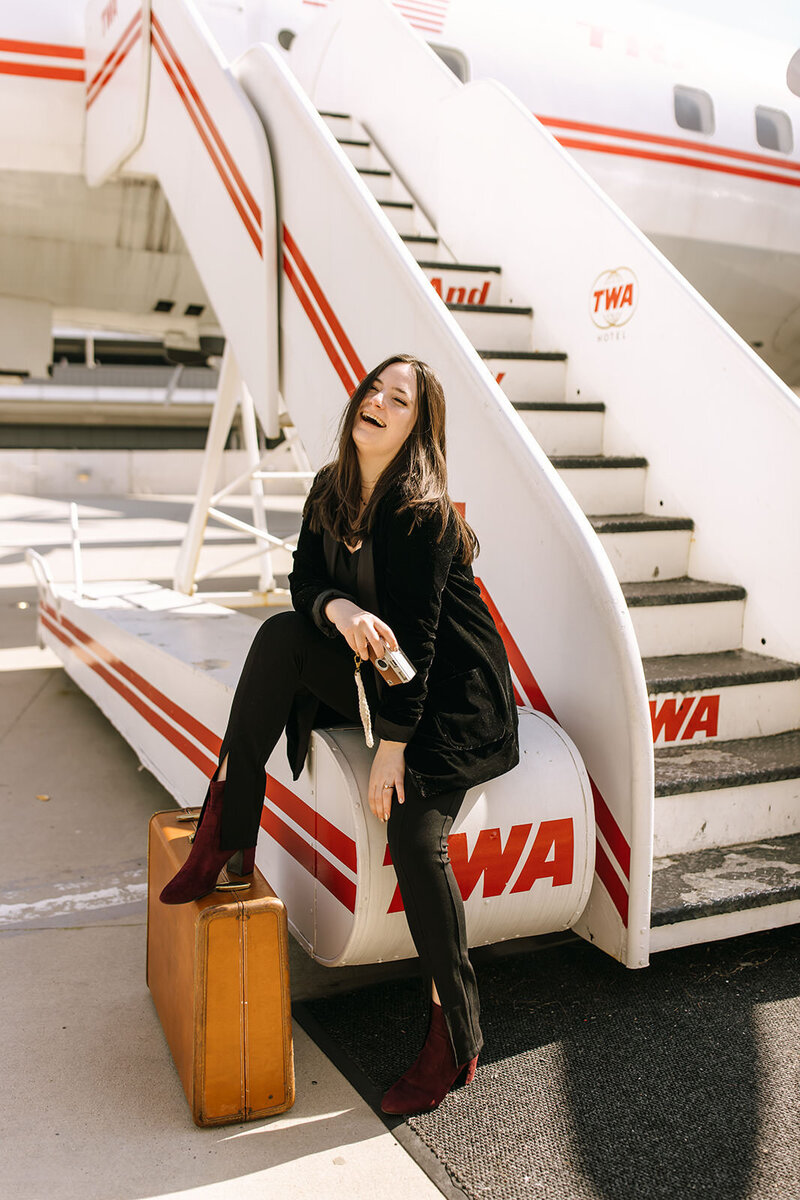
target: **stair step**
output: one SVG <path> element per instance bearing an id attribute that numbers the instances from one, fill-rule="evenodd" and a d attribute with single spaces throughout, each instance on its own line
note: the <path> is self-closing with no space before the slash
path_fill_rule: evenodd
<path id="1" fill-rule="evenodd" d="M 643 659 L 656 745 L 663 746 L 702 742 L 739 740 L 782 733 L 794 729 L 800 719 L 800 665 L 738 649 L 716 653 L 684 654 Z"/>
<path id="2" fill-rule="evenodd" d="M 655 759 L 655 793 L 657 797 L 754 785 L 787 779 L 800 780 L 800 728 L 774 735 L 657 749 Z"/>
<path id="3" fill-rule="evenodd" d="M 634 581 L 623 584 L 623 590 L 628 607 L 646 607 L 677 604 L 692 604 L 745 599 L 746 592 L 743 586 L 697 580 L 687 577 L 665 580 Z"/>
<path id="4" fill-rule="evenodd" d="M 444 263 L 432 261 L 419 261 L 420 266 L 441 298 L 448 304 L 462 304 L 499 305 L 503 299 L 501 291 L 502 284 L 500 267 L 472 264 L 454 263 Z"/>
<path id="5" fill-rule="evenodd" d="M 336 137 L 346 138 L 354 136 L 358 133 L 363 133 L 363 128 L 348 114 L 320 110 L 319 114 Z"/>
<path id="6" fill-rule="evenodd" d="M 452 262 L 452 256 L 442 243 L 438 237 L 432 234 L 426 235 L 401 235 L 401 239 L 418 262 L 421 256 L 430 261 L 431 256 L 438 256 L 441 260 L 441 265 L 443 266 Z"/>
<path id="7" fill-rule="evenodd" d="M 417 206 L 412 201 L 388 200 L 382 200 L 377 202 L 396 230 L 401 236 L 416 235 L 424 235 L 430 232 L 429 224 Z"/>
<path id="8" fill-rule="evenodd" d="M 643 659 L 645 674 L 651 693 L 696 691 L 716 688 L 785 681 L 800 680 L 800 664 L 766 656 L 740 649 L 733 651 L 652 657 Z"/>
<path id="9" fill-rule="evenodd" d="M 358 170 L 365 169 L 390 169 L 389 165 L 377 149 L 372 141 L 365 137 L 353 136 L 342 137 L 337 135 L 337 140 L 354 167 Z"/>
<path id="10" fill-rule="evenodd" d="M 693 531 L 694 524 L 691 518 L 674 517 L 637 513 L 620 513 L 622 514 L 590 515 L 589 518 L 597 532 L 610 533 L 626 533 L 672 531 Z"/>
<path id="11" fill-rule="evenodd" d="M 622 587 L 628 605 L 643 657 L 666 655 L 690 655 L 737 649 L 741 644 L 746 589 L 735 585 L 711 583 L 683 577 L 674 579 L 625 582 Z"/>
<path id="12" fill-rule="evenodd" d="M 627 582 L 654 579 L 674 579 L 686 576 L 693 523 L 691 519 L 652 515 L 640 513 L 624 514 L 590 514 L 589 519 L 599 537 L 620 581 Z"/>
<path id="13" fill-rule="evenodd" d="M 376 168 L 358 168 L 358 173 L 364 182 L 378 202 L 390 202 L 394 201 L 407 202 L 412 202 L 413 198 L 394 172 L 388 168 Z"/>
<path id="14" fill-rule="evenodd" d="M 657 857 L 753 840 L 800 833 L 800 729 L 771 735 L 655 748 L 655 797 L 654 853 Z"/>
<path id="15" fill-rule="evenodd" d="M 491 305 L 480 303 L 471 304 L 449 303 L 448 307 L 473 345 L 479 345 L 488 339 L 499 348 L 509 351 L 523 349 L 530 345 L 533 311 L 531 307 Z"/>
<path id="16" fill-rule="evenodd" d="M 490 273 L 500 275 L 503 269 L 497 265 L 488 265 L 457 262 L 443 264 L 434 261 L 428 262 L 422 261 L 418 264 L 424 268 L 433 268 L 439 271 L 444 270 L 448 272 L 471 272 Z M 448 279 L 451 277 L 448 273 Z"/>
<path id="17" fill-rule="evenodd" d="M 553 402 L 519 401 L 514 404 L 515 409 L 521 412 L 533 411 L 540 412 L 577 413 L 597 413 L 604 414 L 606 409 L 605 403 L 599 402 Z M 589 455 L 583 455 L 579 457 L 586 457 Z"/>
<path id="18" fill-rule="evenodd" d="M 547 403 L 564 403 L 567 354 L 558 352 L 511 351 L 498 348 L 493 350 L 478 350 L 479 354 L 513 405 L 527 401 L 537 401 Z"/>
<path id="19" fill-rule="evenodd" d="M 613 470 L 632 468 L 647 468 L 647 459 L 637 456 L 610 456 L 597 454 L 595 455 L 571 455 L 555 456 L 551 458 L 553 465 L 559 470 L 572 470 L 591 471 L 596 469 Z"/>
<path id="20" fill-rule="evenodd" d="M 561 402 L 546 403 L 523 401 L 513 405 L 546 454 L 552 459 L 557 456 L 596 454 L 602 450 L 605 405 L 601 403 L 580 403 L 572 404 Z"/>
<path id="21" fill-rule="evenodd" d="M 763 839 L 654 859 L 651 917 L 651 949 L 655 951 L 775 927 L 800 919 L 800 834 Z"/>
<path id="22" fill-rule="evenodd" d="M 551 457 L 551 461 L 583 510 L 598 515 L 619 513 L 625 511 L 637 511 L 643 505 L 646 477 L 647 459 L 633 456 L 571 455 Z"/>

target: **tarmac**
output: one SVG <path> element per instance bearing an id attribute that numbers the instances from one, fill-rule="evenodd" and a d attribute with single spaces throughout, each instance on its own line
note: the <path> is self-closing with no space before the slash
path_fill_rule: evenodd
<path id="1" fill-rule="evenodd" d="M 297 1101 L 291 1110 L 275 1118 L 207 1129 L 195 1128 L 145 981 L 146 836 L 149 816 L 174 803 L 104 716 L 67 676 L 56 656 L 36 644 L 36 592 L 23 548 L 38 547 L 59 583 L 73 580 L 67 499 L 0 495 L 0 797 L 5 828 L 0 849 L 4 887 L 0 902 L 0 1052 L 5 1069 L 0 1134 L 0 1199 L 26 1200 L 255 1199 L 371 1200 L 382 1191 L 401 1200 L 432 1200 L 455 1193 L 440 1177 L 441 1191 L 407 1151 L 420 1137 L 392 1133 L 297 1021 L 294 1025 Z M 500 1061 L 514 1076 L 509 1111 L 485 1132 L 498 1155 L 527 1147 L 518 1114 L 528 1120 L 530 1146 L 543 1145 L 541 1171 L 528 1185 L 549 1200 L 637 1200 L 652 1196 L 707 1196 L 717 1200 L 800 1200 L 798 1149 L 797 989 L 770 990 L 767 957 L 751 946 L 747 960 L 725 968 L 722 990 L 736 997 L 740 969 L 758 966 L 763 994 L 727 1007 L 705 991 L 711 969 L 671 1000 L 679 957 L 659 957 L 646 973 L 626 973 L 600 958 L 597 1013 L 575 993 L 575 971 L 591 987 L 590 972 L 570 965 L 586 948 L 575 942 L 569 952 L 552 948 L 541 1003 L 513 989 L 530 1030 L 512 1013 L 510 1040 L 498 1036 L 483 1057 L 484 1099 L 470 1100 L 467 1124 L 450 1143 L 447 1164 L 464 1154 L 485 1158 L 480 1126 L 501 1102 L 492 1068 Z M 171 579 L 191 501 L 186 497 L 84 497 L 80 499 L 83 579 Z M 317 965 L 293 942 L 290 957 L 292 997 L 319 1015 L 326 1005 L 356 1025 L 354 1048 L 330 1051 L 353 1079 L 365 1050 L 361 1032 L 367 1011 L 375 1061 L 398 1044 L 379 1040 L 380 1025 L 409 991 L 413 962 L 331 970 Z M 244 554 L 244 538 L 221 526 L 211 530 L 201 569 L 220 569 L 219 587 L 243 583 L 224 562 Z M 505 974 L 531 966 L 508 947 L 481 950 L 482 961 L 509 967 L 483 972 L 501 979 L 501 997 L 488 1006 L 502 1017 Z M 297 529 L 300 497 L 270 497 L 270 529 L 282 537 Z M 722 1147 L 733 1141 L 726 1165 L 749 1153 L 741 1186 L 718 1192 Z M 706 1163 L 709 1187 L 701 1188 L 693 1171 L 671 1191 L 681 1174 L 663 1160 L 683 1149 L 687 1164 Z M 650 1015 L 630 1018 L 620 996 L 643 987 L 655 997 Z M 699 1077 L 714 1061 L 713 1106 L 705 1112 Z M 665 995 L 673 1026 L 658 1040 Z M 537 1080 L 537 1103 L 552 1113 L 525 1104 L 524 1097 Z M 552 1023 L 563 1008 L 569 1037 Z M 644 1147 L 640 1141 L 648 1120 L 656 1131 Z M 335 997 L 361 988 L 359 1003 Z M 438 1110 L 446 1125 L 460 1106 Z M 491 1192 L 485 1177 L 469 1195 Z M 744 1103 L 748 1121 L 731 1124 Z M 634 1166 L 637 1183 L 620 1184 Z M 236 500 L 229 506 L 240 515 L 247 502 Z M 521 1200 L 521 1190 L 496 1192 Z"/>
<path id="2" fill-rule="evenodd" d="M 4 886 L 0 906 L 0 1022 L 4 1079 L 0 1137 L 0 1195 L 25 1200 L 136 1200 L 145 1197 L 222 1200 L 272 1197 L 361 1200 L 390 1181 L 392 1195 L 422 1200 L 441 1197 L 439 1191 L 334 1066 L 295 1022 L 296 1102 L 291 1110 L 275 1118 L 207 1129 L 195 1128 L 145 981 L 146 838 L 149 815 L 174 803 L 91 701 L 69 679 L 55 655 L 37 646 L 35 588 L 23 554 L 26 545 L 39 548 L 57 581 L 72 580 L 73 562 L 69 545 L 68 500 L 0 495 L 0 796 L 5 829 L 0 848 Z M 187 498 L 80 498 L 83 579 L 170 578 L 190 506 Z M 293 999 L 305 999 L 385 976 L 398 967 L 330 971 L 316 965 L 294 943 L 290 963 Z M 243 553 L 238 537 L 219 527 L 203 560 L 204 570 Z M 297 527 L 298 497 L 271 499 L 271 529 L 281 535 Z"/>

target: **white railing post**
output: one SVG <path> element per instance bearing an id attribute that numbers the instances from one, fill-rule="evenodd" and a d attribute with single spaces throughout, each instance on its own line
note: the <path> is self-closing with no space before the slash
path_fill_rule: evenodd
<path id="1" fill-rule="evenodd" d="M 175 590 L 190 594 L 194 591 L 198 565 L 215 484 L 223 458 L 224 449 L 235 411 L 241 395 L 241 380 L 237 364 L 230 349 L 226 347 L 223 356 L 216 399 L 214 404 L 206 442 L 202 469 L 194 504 L 176 566 L 173 583 Z"/>
<path id="2" fill-rule="evenodd" d="M 74 574 L 74 589 L 76 597 L 80 598 L 83 594 L 83 584 L 81 550 L 79 537 L 78 510 L 76 502 L 70 502 L 70 518 L 71 540 Z"/>
<path id="3" fill-rule="evenodd" d="M 261 462 L 255 413 L 252 397 L 243 380 L 240 387 L 240 407 L 243 436 L 251 475 L 249 484 L 252 502 L 253 526 L 264 533 L 268 533 L 264 502 L 264 491 L 262 479 L 258 474 Z M 267 546 L 259 556 L 259 591 L 266 592 L 275 587 L 275 581 L 271 566 L 270 550 Z"/>

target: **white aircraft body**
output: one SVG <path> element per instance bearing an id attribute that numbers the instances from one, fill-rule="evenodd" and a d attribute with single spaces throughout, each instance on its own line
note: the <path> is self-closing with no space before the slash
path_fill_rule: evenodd
<path id="1" fill-rule="evenodd" d="M 495 78 L 508 86 L 723 316 L 791 386 L 800 384 L 800 103 L 786 74 L 797 47 L 641 3 L 497 0 L 491 7 L 473 0 L 395 0 L 396 6 L 463 79 Z M 92 191 L 83 178 L 83 133 L 86 101 L 84 6 L 80 1 L 38 0 L 22 5 L 6 0 L 0 6 L 0 106 L 5 117 L 0 138 L 0 256 L 2 264 L 0 366 L 6 372 L 41 369 L 54 309 L 60 321 L 161 332 L 173 346 L 194 345 L 203 333 L 219 333 L 215 317 L 157 182 L 127 178 Z M 199 8 L 229 59 L 259 40 L 285 47 L 331 0 L 246 0 L 234 6 L 198 0 Z M 387 62 L 386 85 L 401 97 L 414 81 L 395 77 Z M 665 352 L 671 343 L 669 313 L 664 314 Z"/>
<path id="2" fill-rule="evenodd" d="M 798 783 L 800 779 L 800 577 L 785 521 L 800 508 L 798 477 L 800 352 L 797 346 L 797 62 L 795 50 L 641 5 L 545 4 L 456 0 L 275 0 L 91 0 L 83 11 L 47 0 L 20 10 L 4 5 L 0 42 L 0 207 L 3 211 L 0 368 L 44 371 L 50 358 L 52 324 L 160 333 L 174 349 L 206 351 L 223 331 L 225 350 L 196 499 L 171 589 L 140 582 L 127 590 L 54 586 L 39 558 L 40 633 L 173 796 L 191 805 L 213 769 L 237 668 L 252 637 L 252 620 L 194 595 L 208 514 L 282 551 L 293 549 L 264 526 L 256 414 L 266 437 L 300 442 L 311 471 L 326 460 L 343 401 L 370 365 L 403 346 L 435 365 L 448 395 L 448 484 L 481 535 L 480 586 L 508 649 L 524 726 L 520 767 L 472 796 L 452 849 L 462 867 L 472 945 L 571 928 L 632 968 L 646 965 L 650 952 L 795 921 L 800 917 Z M 299 940 L 327 965 L 404 956 L 411 947 L 394 895 L 383 831 L 369 825 L 362 800 L 369 758 L 358 732 L 321 731 L 300 779 L 292 780 L 279 747 L 270 758 L 259 855 Z M 216 492 L 227 436 L 238 408 L 250 470 Z M 221 511 L 217 503 L 250 478 L 254 525 Z M 282 599 L 264 565 L 255 599 Z M 707 850 L 736 865 L 736 880 L 722 875 Z M 766 892 L 760 880 L 768 852 L 774 877 Z M 541 773 L 559 761 L 559 780 Z"/>

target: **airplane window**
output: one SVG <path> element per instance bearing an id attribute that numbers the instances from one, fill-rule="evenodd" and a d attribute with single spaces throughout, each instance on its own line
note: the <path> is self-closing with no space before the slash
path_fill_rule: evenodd
<path id="1" fill-rule="evenodd" d="M 283 29 L 278 32 L 277 39 L 282 48 L 288 51 L 290 49 L 292 42 L 296 36 L 294 32 L 288 29 Z"/>
<path id="2" fill-rule="evenodd" d="M 461 82 L 468 82 L 470 77 L 469 64 L 465 55 L 460 51 L 453 48 L 440 46 L 429 43 L 430 47 Z"/>
<path id="3" fill-rule="evenodd" d="M 707 92 L 699 89 L 676 85 L 674 89 L 674 112 L 676 121 L 679 127 L 707 134 L 713 134 L 715 127 L 714 110 L 712 98 Z"/>
<path id="4" fill-rule="evenodd" d="M 755 111 L 756 133 L 758 144 L 765 148 L 791 154 L 793 147 L 793 132 L 790 118 L 784 111 L 762 106 L 758 106 Z"/>
<path id="5" fill-rule="evenodd" d="M 789 88 L 795 95 L 800 96 L 800 49 L 793 56 L 788 64 L 787 71 L 786 81 Z"/>

